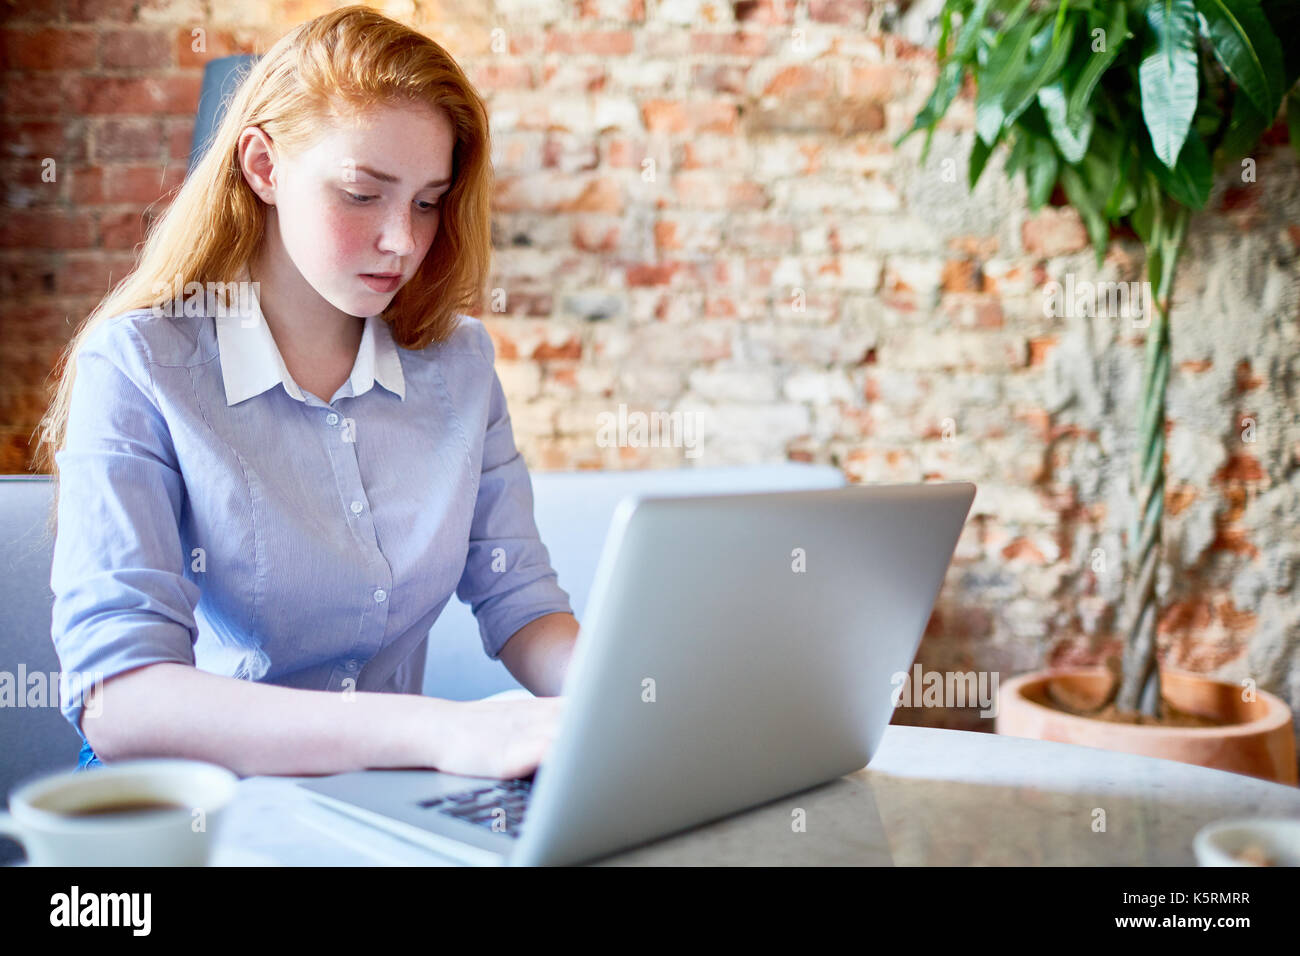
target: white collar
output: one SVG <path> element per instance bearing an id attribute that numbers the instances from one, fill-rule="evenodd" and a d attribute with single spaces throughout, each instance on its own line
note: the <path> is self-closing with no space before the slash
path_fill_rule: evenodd
<path id="1" fill-rule="evenodd" d="M 290 397 L 306 402 L 305 395 L 290 375 L 261 311 L 256 291 L 246 297 L 250 307 L 247 313 L 232 310 L 226 317 L 214 317 L 218 349 L 228 407 L 282 383 Z M 404 401 L 404 379 L 399 355 L 388 324 L 378 316 L 368 316 L 365 321 L 360 347 L 349 379 L 354 397 L 363 394 L 377 382 L 396 394 Z M 249 274 L 245 267 L 235 281 L 247 282 Z M 320 396 L 328 403 L 333 396 Z"/>

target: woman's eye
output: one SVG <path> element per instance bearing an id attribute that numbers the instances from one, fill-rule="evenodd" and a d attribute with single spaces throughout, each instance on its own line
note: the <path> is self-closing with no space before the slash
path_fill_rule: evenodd
<path id="1" fill-rule="evenodd" d="M 347 190 L 344 190 L 350 201 L 357 204 L 368 204 L 370 200 L 379 198 L 378 196 L 370 195 L 354 194 Z M 421 208 L 422 211 L 429 212 L 439 208 L 439 201 L 430 202 L 422 201 L 417 201 L 417 205 Z"/>

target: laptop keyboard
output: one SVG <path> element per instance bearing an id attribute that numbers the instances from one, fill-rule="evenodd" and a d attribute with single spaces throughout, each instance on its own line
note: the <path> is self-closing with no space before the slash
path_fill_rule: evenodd
<path id="1" fill-rule="evenodd" d="M 533 782 L 531 778 L 498 781 L 488 786 L 443 795 L 418 802 L 419 806 L 429 808 L 496 832 L 503 832 L 512 837 L 519 835 Z"/>

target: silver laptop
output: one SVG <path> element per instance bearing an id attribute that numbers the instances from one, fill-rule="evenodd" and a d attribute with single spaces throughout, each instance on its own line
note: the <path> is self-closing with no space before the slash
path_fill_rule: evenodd
<path id="1" fill-rule="evenodd" d="M 322 803 L 464 863 L 494 865 L 568 864 L 592 860 L 834 779 L 864 767 L 876 750 L 893 712 L 894 674 L 909 670 L 975 494 L 973 483 L 949 482 L 685 497 L 632 496 L 621 501 L 611 522 L 564 687 L 566 699 L 552 750 L 530 779 L 500 781 L 417 769 L 373 770 L 331 775 L 298 783 Z"/>

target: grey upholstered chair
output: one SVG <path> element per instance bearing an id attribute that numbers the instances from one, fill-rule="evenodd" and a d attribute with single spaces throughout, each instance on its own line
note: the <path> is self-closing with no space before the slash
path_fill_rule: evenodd
<path id="1" fill-rule="evenodd" d="M 76 767 L 81 740 L 58 708 L 58 675 L 60 665 L 50 636 L 53 595 L 49 585 L 53 540 L 46 530 L 53 483 L 45 476 L 0 476 L 0 614 L 0 671 L 6 673 L 22 706 L 5 705 L 0 711 L 0 791 L 7 796 L 20 781 L 48 772 Z M 30 676 L 42 673 L 47 691 L 44 704 L 27 693 Z M 21 854 L 12 842 L 0 843 L 0 861 L 19 858 Z"/>

